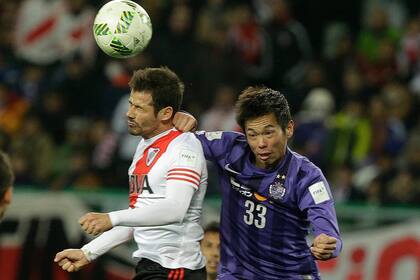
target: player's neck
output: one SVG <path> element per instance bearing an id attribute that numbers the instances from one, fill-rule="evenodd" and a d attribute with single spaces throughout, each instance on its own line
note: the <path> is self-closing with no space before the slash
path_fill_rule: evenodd
<path id="1" fill-rule="evenodd" d="M 159 135 L 167 131 L 172 129 L 175 126 L 171 125 L 161 125 L 155 130 L 146 136 L 146 135 L 142 137 L 145 139 L 149 139 Z"/>

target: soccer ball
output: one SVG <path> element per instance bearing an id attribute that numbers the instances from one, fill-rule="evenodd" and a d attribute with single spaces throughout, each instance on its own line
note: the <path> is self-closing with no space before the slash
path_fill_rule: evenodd
<path id="1" fill-rule="evenodd" d="M 152 26 L 150 18 L 146 11 L 138 4 L 129 0 L 114 0 L 107 3 L 101 7 L 96 16 L 94 21 L 93 30 L 94 37 L 99 47 L 107 54 L 112 57 L 119 58 L 124 58 L 133 56 L 141 52 L 148 44 L 152 36 Z"/>

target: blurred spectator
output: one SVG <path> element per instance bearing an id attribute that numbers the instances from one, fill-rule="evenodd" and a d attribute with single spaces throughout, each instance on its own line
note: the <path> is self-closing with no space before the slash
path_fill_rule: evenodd
<path id="1" fill-rule="evenodd" d="M 402 28 L 407 20 L 407 7 L 405 6 L 408 1 L 390 0 L 368 0 L 364 1 L 363 0 L 362 13 L 363 11 L 362 20 L 365 22 L 369 21 L 370 19 L 372 9 L 374 9 L 379 6 L 388 14 L 392 14 L 392 17 L 389 18 L 389 24 L 396 28 Z"/>
<path id="2" fill-rule="evenodd" d="M 39 116 L 31 112 L 26 115 L 21 127 L 13 140 L 11 148 L 12 159 L 14 163 L 21 164 L 15 170 L 18 180 L 21 175 L 29 179 L 28 183 L 43 186 L 49 181 L 51 175 L 52 167 L 54 163 L 53 159 L 54 151 L 54 145 L 49 135 L 45 131 L 40 120 Z M 24 162 L 18 162 L 19 160 Z"/>
<path id="3" fill-rule="evenodd" d="M 420 73 L 420 22 L 418 18 L 413 18 L 407 25 L 404 34 L 401 40 L 401 49 L 399 55 L 399 70 L 405 79 L 409 81 L 417 74 Z"/>
<path id="4" fill-rule="evenodd" d="M 9 157 L 5 153 L 0 150 L 0 220 L 2 219 L 8 207 L 12 200 L 13 193 L 14 175 L 10 161 Z"/>
<path id="5" fill-rule="evenodd" d="M 406 144 L 405 150 L 402 156 L 402 160 L 401 164 L 404 169 L 409 171 L 413 178 L 413 183 L 416 189 L 416 193 L 420 195 L 420 144 L 419 146 L 420 140 L 420 118 L 419 116 L 417 124 L 412 131 L 407 141 L 407 146 Z M 416 202 L 420 204 L 420 201 Z"/>
<path id="6" fill-rule="evenodd" d="M 27 101 L 22 98 L 18 97 L 14 92 L 11 92 L 9 88 L 5 85 L 0 83 L 0 131 L 4 132 L 10 137 L 14 135 L 19 129 L 21 125 L 24 115 L 27 111 L 30 105 Z"/>
<path id="7" fill-rule="evenodd" d="M 197 19 L 196 34 L 197 41 L 201 43 L 206 44 L 213 45 L 224 36 L 219 34 L 225 32 L 226 27 L 227 23 L 227 16 L 226 9 L 225 0 L 207 0 L 199 12 Z"/>
<path id="8" fill-rule="evenodd" d="M 72 152 L 69 156 L 68 161 L 68 168 L 55 177 L 51 184 L 51 189 L 56 190 L 61 190 L 65 188 L 73 187 L 78 188 L 86 188 L 90 189 L 97 188 L 101 187 L 103 182 L 101 180 L 98 173 L 93 169 L 91 168 L 89 154 L 88 150 L 86 150 L 80 147 L 72 150 Z"/>
<path id="9" fill-rule="evenodd" d="M 196 44 L 194 37 L 192 33 L 193 28 L 192 23 L 192 12 L 190 6 L 183 4 L 176 4 L 172 9 L 169 16 L 167 24 L 168 24 L 168 28 L 159 36 L 154 40 L 152 39 L 151 46 L 151 50 L 158 65 L 166 65 L 172 69 L 181 76 L 183 80 L 192 81 L 193 72 L 191 61 L 195 61 L 193 56 L 195 52 Z"/>
<path id="10" fill-rule="evenodd" d="M 42 97 L 39 107 L 36 109 L 46 131 L 48 131 L 50 135 L 54 141 L 54 143 L 58 145 L 62 144 L 65 139 L 65 126 L 63 125 L 66 121 L 68 116 L 66 110 L 65 105 L 65 101 L 61 92 L 57 90 L 51 89 L 51 91 L 46 92 Z"/>
<path id="11" fill-rule="evenodd" d="M 19 95 L 21 95 L 23 98 L 32 103 L 38 103 L 40 98 L 43 91 L 47 86 L 46 82 L 47 78 L 46 69 L 40 66 L 32 64 L 27 64 L 22 67 L 19 81 L 16 86 L 16 89 Z"/>
<path id="12" fill-rule="evenodd" d="M 213 106 L 208 110 L 201 114 L 199 125 L 201 130 L 210 131 L 222 131 L 226 130 L 228 131 L 237 130 L 238 128 L 235 117 L 234 106 L 236 99 L 236 95 L 233 88 L 226 86 L 220 86 L 217 90 L 214 97 Z"/>
<path id="13" fill-rule="evenodd" d="M 369 12 L 368 22 L 365 28 L 358 34 L 357 45 L 357 49 L 359 57 L 359 63 L 369 82 L 372 86 L 379 86 L 393 77 L 397 73 L 396 58 L 396 50 L 400 36 L 400 31 L 389 25 L 389 17 L 387 12 L 382 6 L 374 6 Z"/>
<path id="14" fill-rule="evenodd" d="M 332 174 L 331 183 L 333 196 L 336 203 L 343 203 L 355 201 L 364 201 L 365 197 L 363 192 L 357 189 L 353 182 L 353 170 L 351 166 L 347 164 L 342 165 L 338 166 L 332 170 Z"/>
<path id="15" fill-rule="evenodd" d="M 202 252 L 206 259 L 207 280 L 215 280 L 217 277 L 217 269 L 220 259 L 220 244 L 219 229 L 219 225 L 217 222 L 213 222 L 205 227 L 204 232 L 204 236 L 201 242 L 201 248 Z"/>
<path id="16" fill-rule="evenodd" d="M 389 154 L 382 154 L 370 163 L 362 167 L 354 174 L 353 181 L 356 187 L 360 189 L 366 193 L 366 198 L 368 203 L 378 204 L 382 204 L 386 202 L 387 188 L 387 184 L 397 175 L 397 170 L 394 164 L 394 157 Z"/>
<path id="17" fill-rule="evenodd" d="M 80 165 L 77 160 L 83 156 L 83 166 L 87 166 L 90 162 L 90 153 L 88 139 L 88 135 L 89 121 L 83 118 L 77 117 L 72 117 L 67 120 L 65 126 L 66 131 L 64 143 L 58 146 L 54 154 L 54 163 L 52 173 L 52 184 L 54 188 L 59 189 L 68 185 L 67 181 L 63 179 L 68 177 L 72 169 L 78 169 L 73 165 Z"/>
<path id="18" fill-rule="evenodd" d="M 97 83 L 91 82 L 97 79 L 103 80 L 102 74 L 93 72 L 84 66 L 83 58 L 77 54 L 62 65 L 58 70 L 54 72 L 51 79 L 52 81 L 52 85 L 60 90 L 63 94 L 67 106 L 68 114 L 71 116 L 88 116 L 93 117 L 98 116 L 101 112 L 101 105 L 102 99 L 100 96 L 103 83 Z"/>
<path id="19" fill-rule="evenodd" d="M 372 138 L 369 119 L 364 115 L 364 107 L 361 101 L 357 99 L 348 99 L 343 109 L 333 116 L 330 124 L 331 128 L 327 146 L 328 152 L 328 157 L 330 164 L 342 164 L 347 162 L 357 167 L 367 156 L 369 152 Z"/>
<path id="20" fill-rule="evenodd" d="M 398 172 L 395 178 L 394 178 L 388 183 L 388 187 L 386 196 L 385 203 L 390 204 L 402 204 L 415 205 L 420 202 L 418 189 L 415 188 L 413 174 L 408 170 L 402 170 Z"/>
<path id="21" fill-rule="evenodd" d="M 127 113 L 129 102 L 128 104 L 129 92 L 127 94 L 121 97 L 114 111 L 113 116 L 111 122 L 111 127 L 112 131 L 116 134 L 119 140 L 118 151 L 118 157 L 125 161 L 129 164 L 131 162 L 132 156 L 135 152 L 138 144 L 139 138 L 128 133 L 127 120 L 126 113 Z"/>
<path id="22" fill-rule="evenodd" d="M 335 104 L 331 92 L 324 88 L 316 88 L 311 90 L 307 97 L 304 99 L 301 111 L 299 111 L 295 118 L 295 128 L 293 140 L 293 145 L 296 150 L 303 155 L 305 155 L 322 169 L 326 167 L 326 151 L 325 142 L 327 141 L 329 133 L 329 120 L 334 111 Z"/>
<path id="23" fill-rule="evenodd" d="M 304 75 L 306 65 L 312 58 L 312 48 L 305 28 L 300 22 L 293 18 L 290 8 L 288 0 L 269 0 L 268 3 L 272 11 L 273 16 L 267 24 L 266 29 L 271 40 L 271 47 L 273 54 L 273 67 L 270 79 L 270 85 L 277 89 L 287 88 L 291 90 L 299 85 Z"/>
<path id="24" fill-rule="evenodd" d="M 359 54 L 363 56 L 363 58 L 368 60 L 368 62 L 373 62 L 377 60 L 380 53 L 379 50 L 382 44 L 387 41 L 392 43 L 396 43 L 400 36 L 400 32 L 394 27 L 389 24 L 389 16 L 387 11 L 382 7 L 377 5 L 369 9 L 366 22 L 363 28 L 358 35 L 357 46 Z"/>
<path id="25" fill-rule="evenodd" d="M 100 166 L 95 167 L 93 163 L 99 164 L 100 160 L 100 155 L 95 155 L 96 149 L 103 136 L 107 133 L 108 129 L 107 125 L 102 120 L 93 121 L 83 118 L 72 118 L 67 122 L 66 131 L 66 140 L 65 145 L 61 145 L 56 154 L 54 168 L 54 176 L 51 182 L 51 188 L 58 190 L 70 187 L 87 188 L 91 189 L 101 187 L 104 182 L 98 169 Z M 109 182 L 113 182 L 106 176 L 113 176 L 109 173 L 104 177 Z"/>
<path id="26" fill-rule="evenodd" d="M 326 63 L 326 71 L 334 93 L 335 93 L 335 98 L 339 109 L 341 109 L 345 98 L 350 93 L 358 95 L 361 87 L 361 79 L 360 74 L 353 66 L 356 62 L 355 58 L 353 38 L 349 27 L 344 22 L 334 22 L 326 27 L 324 36 L 323 49 L 323 57 Z M 349 87 L 354 87 L 348 92 Z"/>
<path id="27" fill-rule="evenodd" d="M 292 96 L 291 95 L 288 99 L 292 105 L 293 110 L 301 110 L 302 101 L 308 94 L 312 90 L 316 88 L 324 88 L 331 92 L 331 88 L 329 80 L 323 64 L 319 62 L 313 62 L 307 64 L 303 78 L 300 84 L 295 89 Z M 286 93 L 288 92 L 286 89 Z"/>
<path id="28" fill-rule="evenodd" d="M 401 110 L 397 109 L 392 109 L 392 107 L 398 107 L 400 102 L 396 102 L 396 104 L 391 103 L 387 104 L 384 95 L 373 96 L 370 101 L 369 108 L 369 112 L 371 127 L 371 135 L 374 135 L 374 141 L 371 142 L 370 155 L 376 158 L 385 153 L 396 156 L 401 151 L 406 140 L 406 131 L 404 125 L 401 120 L 391 115 L 393 111 L 397 114 L 401 113 Z"/>
<path id="29" fill-rule="evenodd" d="M 265 31 L 258 23 L 249 4 L 242 3 L 235 6 L 233 8 L 230 19 L 231 25 L 228 31 L 228 45 L 233 55 L 241 66 L 240 70 L 243 71 L 243 74 L 246 80 L 245 84 L 256 84 L 267 81 L 268 76 L 272 69 L 272 56 L 271 43 L 267 33 Z"/>
<path id="30" fill-rule="evenodd" d="M 229 54 L 227 46 L 228 39 L 227 34 L 229 21 L 227 19 L 230 15 L 225 9 L 224 13 L 219 15 L 219 24 L 213 26 L 212 36 L 202 33 L 207 29 L 197 29 L 197 37 L 200 41 L 195 55 L 194 70 L 193 88 L 195 95 L 199 95 L 199 98 L 194 98 L 196 108 L 188 105 L 185 109 L 194 114 L 198 115 L 202 111 L 199 109 L 208 109 L 214 98 L 214 93 L 220 84 L 228 84 L 234 87 L 243 82 L 241 75 L 242 72 L 237 70 L 240 68 L 237 61 Z M 206 5 L 201 9 L 199 20 L 206 21 L 211 19 L 201 19 L 201 17 L 209 17 L 212 13 L 212 6 Z"/>
<path id="31" fill-rule="evenodd" d="M 340 78 L 340 81 L 342 85 L 339 92 L 342 94 L 337 94 L 337 105 L 341 110 L 347 101 L 353 99 L 357 99 L 364 103 L 368 102 L 371 96 L 371 91 L 367 89 L 365 78 L 362 73 L 358 69 L 358 68 L 352 65 L 345 68 L 343 74 Z"/>

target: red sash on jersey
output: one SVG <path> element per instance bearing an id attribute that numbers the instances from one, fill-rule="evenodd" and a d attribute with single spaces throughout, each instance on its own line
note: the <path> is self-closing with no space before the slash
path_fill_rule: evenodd
<path id="1" fill-rule="evenodd" d="M 166 152 L 167 148 L 171 141 L 181 134 L 182 132 L 176 130 L 172 130 L 166 135 L 158 139 L 154 142 L 147 148 L 144 150 L 143 154 L 137 162 L 133 174 L 141 178 L 142 178 L 139 183 L 142 185 L 145 177 L 160 157 Z M 129 193 L 129 207 L 133 209 L 138 197 L 141 192 L 134 191 Z M 130 177 L 130 184 L 133 184 Z"/>

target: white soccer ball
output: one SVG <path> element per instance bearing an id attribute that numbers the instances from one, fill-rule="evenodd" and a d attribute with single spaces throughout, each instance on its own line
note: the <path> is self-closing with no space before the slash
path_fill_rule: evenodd
<path id="1" fill-rule="evenodd" d="M 112 57 L 119 58 L 124 58 L 133 56 L 139 53 L 146 48 L 152 36 L 152 24 L 149 16 L 145 10 L 138 4 L 129 0 L 113 0 L 102 6 L 95 17 L 93 28 L 93 33 L 97 44 L 105 53 Z"/>

